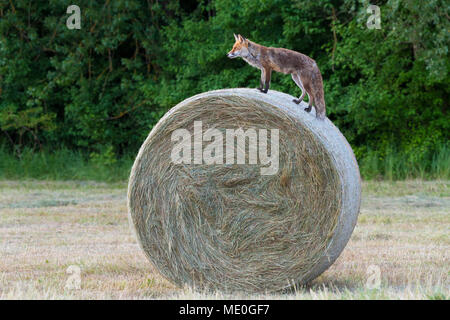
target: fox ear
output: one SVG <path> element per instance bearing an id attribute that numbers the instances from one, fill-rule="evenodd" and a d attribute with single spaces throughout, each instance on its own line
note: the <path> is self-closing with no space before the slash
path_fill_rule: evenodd
<path id="1" fill-rule="evenodd" d="M 237 35 L 233 33 L 234 37 L 236 41 L 239 41 L 239 39 Z"/>
<path id="2" fill-rule="evenodd" d="M 238 35 L 239 37 L 239 41 L 243 43 L 248 41 L 246 38 L 240 35 Z"/>

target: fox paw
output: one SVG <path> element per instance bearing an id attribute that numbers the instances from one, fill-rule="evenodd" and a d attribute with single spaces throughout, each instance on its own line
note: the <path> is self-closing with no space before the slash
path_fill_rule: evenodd
<path id="1" fill-rule="evenodd" d="M 260 92 L 265 93 L 269 92 L 268 91 L 268 89 L 257 88 Z"/>
<path id="2" fill-rule="evenodd" d="M 309 113 L 311 111 L 311 107 L 308 107 L 303 110 Z"/>
<path id="3" fill-rule="evenodd" d="M 300 104 L 301 100 L 297 99 L 293 99 L 292 101 L 297 104 Z"/>

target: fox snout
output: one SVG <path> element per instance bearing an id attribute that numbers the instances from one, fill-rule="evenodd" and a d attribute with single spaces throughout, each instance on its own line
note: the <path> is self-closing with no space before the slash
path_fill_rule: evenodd
<path id="1" fill-rule="evenodd" d="M 232 59 L 238 57 L 238 55 L 234 54 L 236 53 L 230 52 L 228 54 L 227 52 L 227 57 Z"/>

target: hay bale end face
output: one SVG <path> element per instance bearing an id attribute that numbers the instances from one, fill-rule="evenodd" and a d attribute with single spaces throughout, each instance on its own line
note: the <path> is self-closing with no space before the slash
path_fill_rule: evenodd
<path id="1" fill-rule="evenodd" d="M 304 111 L 306 104 L 295 105 L 292 96 L 272 90 L 265 94 L 253 89 L 227 89 L 207 92 L 187 99 L 170 110 L 153 129 L 139 151 L 130 176 L 128 192 L 128 206 L 130 221 L 136 232 L 137 238 L 145 254 L 162 275 L 176 284 L 228 291 L 269 292 L 308 282 L 318 276 L 334 262 L 349 240 L 359 213 L 361 188 L 358 166 L 349 144 L 330 120 L 316 120 L 314 112 L 308 113 Z"/>

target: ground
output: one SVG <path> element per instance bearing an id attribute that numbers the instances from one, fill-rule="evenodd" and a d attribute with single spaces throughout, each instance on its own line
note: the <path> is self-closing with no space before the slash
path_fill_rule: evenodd
<path id="1" fill-rule="evenodd" d="M 199 292 L 189 288 L 177 288 L 158 274 L 149 264 L 138 245 L 128 223 L 126 204 L 126 183 L 113 184 L 84 182 L 0 181 L 0 299 L 168 299 L 177 298 L 186 299 L 249 298 L 244 294 L 225 295 L 221 293 Z M 450 181 L 423 181 L 377 182 L 363 182 L 363 197 L 361 211 L 356 228 L 347 246 L 339 258 L 327 271 L 309 285 L 283 293 L 260 295 L 251 298 L 300 299 L 450 299 L 449 265 L 450 250 Z"/>

